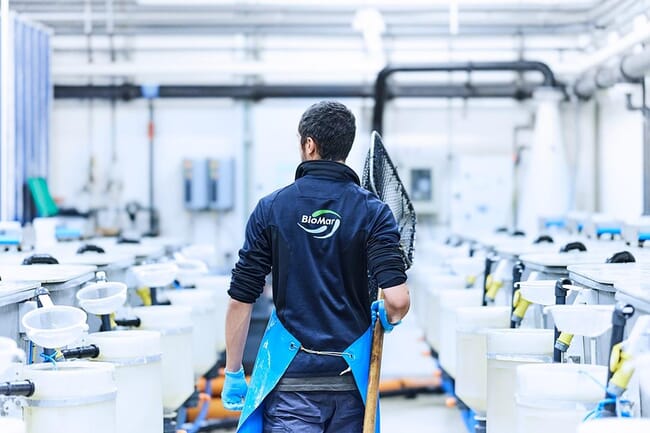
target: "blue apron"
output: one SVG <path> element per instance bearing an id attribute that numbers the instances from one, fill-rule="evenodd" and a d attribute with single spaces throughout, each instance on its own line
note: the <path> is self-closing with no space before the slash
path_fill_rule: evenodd
<path id="1" fill-rule="evenodd" d="M 283 325 L 278 318 L 274 309 L 271 315 L 264 335 L 262 339 L 237 429 L 237 433 L 261 433 L 263 429 L 263 419 L 264 401 L 267 395 L 275 388 L 300 348 L 301 344 Z M 365 405 L 368 380 L 369 363 L 372 341 L 372 330 L 370 326 L 367 331 L 349 346 L 344 352 L 343 357 L 351 370 L 362 399 Z M 375 432 L 379 433 L 379 407 L 378 405 Z"/>

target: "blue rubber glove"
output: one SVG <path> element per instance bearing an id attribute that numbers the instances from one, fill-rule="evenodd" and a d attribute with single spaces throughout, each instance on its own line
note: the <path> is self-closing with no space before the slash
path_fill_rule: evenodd
<path id="1" fill-rule="evenodd" d="M 401 320 L 395 323 L 391 323 L 389 320 L 385 309 L 384 300 L 375 300 L 371 305 L 372 323 L 373 328 L 378 316 L 383 328 L 385 333 L 388 333 L 392 331 L 394 327 L 400 324 Z"/>
<path id="2" fill-rule="evenodd" d="M 236 372 L 225 371 L 225 378 L 221 395 L 223 407 L 228 410 L 241 411 L 244 405 L 244 399 L 248 390 L 248 386 L 245 377 L 243 367 Z"/>

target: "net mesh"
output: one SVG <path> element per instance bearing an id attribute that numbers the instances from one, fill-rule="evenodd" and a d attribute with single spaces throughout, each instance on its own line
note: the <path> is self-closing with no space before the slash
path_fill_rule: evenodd
<path id="1" fill-rule="evenodd" d="M 416 219 L 416 215 L 411 201 L 405 188 L 400 179 L 396 169 L 383 144 L 381 137 L 377 132 L 372 132 L 370 148 L 366 158 L 362 178 L 362 186 L 373 192 L 384 202 L 388 205 L 396 219 L 400 235 L 400 248 L 406 269 L 411 267 L 413 259 Z M 375 297 L 377 289 L 376 282 L 370 281 L 371 299 Z"/>

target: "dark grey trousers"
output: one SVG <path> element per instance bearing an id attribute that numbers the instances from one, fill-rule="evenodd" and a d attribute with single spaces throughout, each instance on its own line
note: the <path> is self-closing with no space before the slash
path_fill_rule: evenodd
<path id="1" fill-rule="evenodd" d="M 264 433 L 286 433 L 290 432 L 311 433 L 361 433 L 363 425 L 364 404 L 358 391 L 281 391 L 273 390 L 265 400 L 264 421 Z"/>

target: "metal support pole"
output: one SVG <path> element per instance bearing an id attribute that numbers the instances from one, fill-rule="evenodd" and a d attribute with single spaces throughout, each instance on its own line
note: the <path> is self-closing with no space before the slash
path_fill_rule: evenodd
<path id="1" fill-rule="evenodd" d="M 514 301 L 515 293 L 518 289 L 516 284 L 520 283 L 525 269 L 524 263 L 518 260 L 515 264 L 513 269 L 512 293 L 510 302 L 511 312 L 511 317 L 515 309 L 514 305 Z M 511 319 L 510 328 L 516 328 L 518 323 Z"/>
<path id="2" fill-rule="evenodd" d="M 483 287 L 482 306 L 487 306 L 488 279 L 491 272 L 492 265 L 495 261 L 495 259 L 489 255 L 487 255 L 485 261 L 484 274 L 483 283 Z"/>
<path id="3" fill-rule="evenodd" d="M 154 139 L 155 135 L 154 118 L 154 104 L 153 99 L 149 98 L 148 101 L 148 112 L 149 116 L 148 127 L 148 138 L 149 150 L 148 154 L 149 158 L 148 162 L 149 188 L 148 200 L 149 214 L 149 232 L 152 233 L 155 231 L 157 223 L 155 214 L 154 189 L 155 178 L 154 173 Z"/>
<path id="4" fill-rule="evenodd" d="M 643 118 L 643 215 L 650 215 L 650 110 L 647 105 L 646 98 L 646 78 L 644 78 L 642 82 L 642 110 L 641 110 Z"/>
<path id="5" fill-rule="evenodd" d="M 642 93 L 642 102 L 640 106 L 634 106 L 632 102 L 632 96 L 628 93 L 626 96 L 626 108 L 631 111 L 640 111 L 643 118 L 643 152 L 642 156 L 643 160 L 643 215 L 650 215 L 650 109 L 646 102 L 646 82 L 645 78 L 640 81 Z"/>

